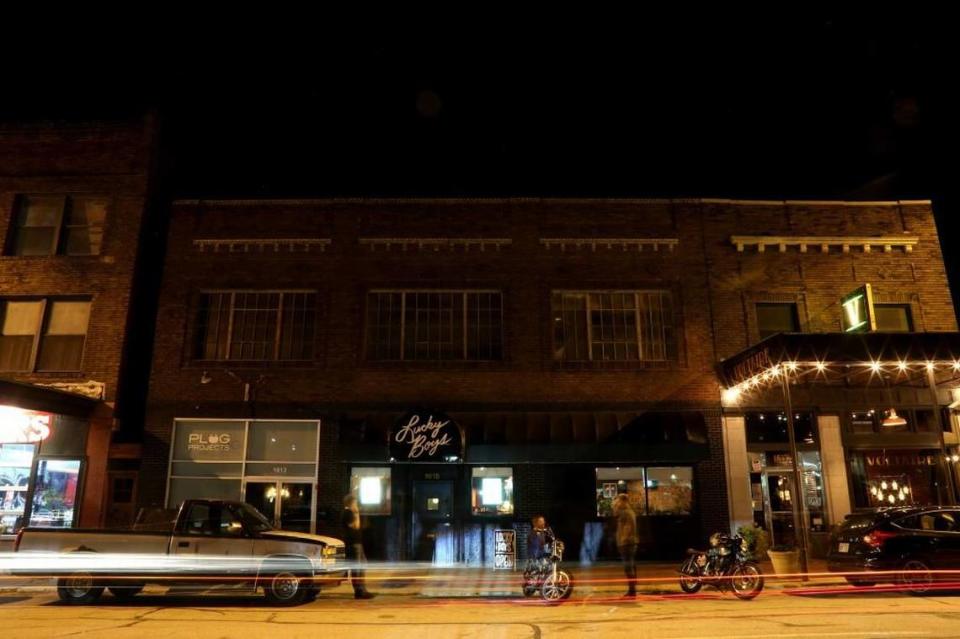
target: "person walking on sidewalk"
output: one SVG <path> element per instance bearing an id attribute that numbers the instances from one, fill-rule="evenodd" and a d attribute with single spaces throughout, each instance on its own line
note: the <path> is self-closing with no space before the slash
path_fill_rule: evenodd
<path id="1" fill-rule="evenodd" d="M 624 566 L 624 571 L 628 584 L 627 597 L 634 597 L 638 594 L 636 590 L 637 580 L 636 555 L 639 540 L 637 530 L 636 515 L 626 494 L 619 494 L 614 500 L 612 509 L 616 526 L 616 544 Z"/>
<path id="2" fill-rule="evenodd" d="M 341 520 L 347 560 L 352 564 L 350 571 L 350 579 L 356 599 L 372 599 L 375 595 L 366 589 L 364 570 L 360 568 L 366 561 L 362 540 L 361 523 L 357 498 L 351 494 L 347 494 L 343 501 L 344 507 Z"/>

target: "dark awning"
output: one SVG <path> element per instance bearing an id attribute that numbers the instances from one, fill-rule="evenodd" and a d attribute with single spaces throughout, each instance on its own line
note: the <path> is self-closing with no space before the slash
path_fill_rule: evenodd
<path id="1" fill-rule="evenodd" d="M 807 365 L 819 363 L 834 367 L 840 366 L 869 365 L 875 362 L 886 364 L 904 362 L 913 366 L 931 361 L 939 367 L 952 367 L 960 358 L 960 332 L 938 332 L 932 333 L 784 333 L 771 336 L 722 361 L 718 366 L 718 373 L 724 385 L 728 388 L 736 386 L 781 364 L 792 362 Z"/>
<path id="2" fill-rule="evenodd" d="M 0 379 L 0 404 L 16 406 L 23 409 L 80 417 L 89 417 L 102 401 L 92 398 L 51 388 L 44 387 L 6 379 Z"/>

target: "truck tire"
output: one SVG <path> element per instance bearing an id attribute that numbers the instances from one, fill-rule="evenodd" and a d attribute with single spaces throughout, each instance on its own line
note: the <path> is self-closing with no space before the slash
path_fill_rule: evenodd
<path id="1" fill-rule="evenodd" d="M 262 586 L 264 590 L 264 596 L 269 603 L 276 606 L 293 606 L 301 604 L 308 598 L 311 587 L 310 579 L 293 571 L 282 571 L 261 579 Z"/>
<path id="2" fill-rule="evenodd" d="M 104 587 L 98 585 L 91 574 L 86 572 L 78 572 L 57 580 L 57 592 L 60 599 L 65 603 L 72 605 L 90 604 L 96 602 L 104 592 Z"/>

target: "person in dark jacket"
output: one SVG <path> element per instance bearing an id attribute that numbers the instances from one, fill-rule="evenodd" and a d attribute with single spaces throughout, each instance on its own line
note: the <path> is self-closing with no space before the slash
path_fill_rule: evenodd
<path id="1" fill-rule="evenodd" d="M 347 560 L 355 566 L 360 566 L 366 562 L 362 539 L 361 524 L 358 502 L 354 495 L 348 493 L 343 500 L 344 507 L 341 520 Z M 350 571 L 350 578 L 356 599 L 372 599 L 375 595 L 366 589 L 364 570 L 353 566 Z"/>
<path id="2" fill-rule="evenodd" d="M 545 519 L 542 515 L 536 515 L 531 519 L 532 529 L 527 540 L 528 559 L 531 561 L 538 561 L 548 556 L 547 545 L 553 541 L 553 532 L 547 527 Z"/>

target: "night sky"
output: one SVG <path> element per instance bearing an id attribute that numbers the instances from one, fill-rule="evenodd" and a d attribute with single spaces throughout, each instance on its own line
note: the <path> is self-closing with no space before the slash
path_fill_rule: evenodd
<path id="1" fill-rule="evenodd" d="M 957 50 L 947 14 L 888 12 L 873 6 L 870 12 L 813 11 L 794 15 L 692 15 L 662 21 L 642 17 L 596 17 L 556 28 L 543 22 L 520 26 L 507 19 L 467 30 L 463 21 L 408 30 L 341 29 L 330 23 L 312 23 L 295 32 L 265 25 L 261 30 L 195 29 L 188 37 L 167 32 L 167 42 L 154 48 L 129 31 L 117 41 L 78 37 L 57 40 L 68 56 L 10 64 L 0 92 L 0 119 L 124 117 L 154 107 L 163 115 L 166 182 L 175 196 L 546 195 L 851 199 L 934 199 L 955 291 L 960 280 L 960 252 L 949 243 L 960 210 L 955 153 L 958 141 Z"/>

